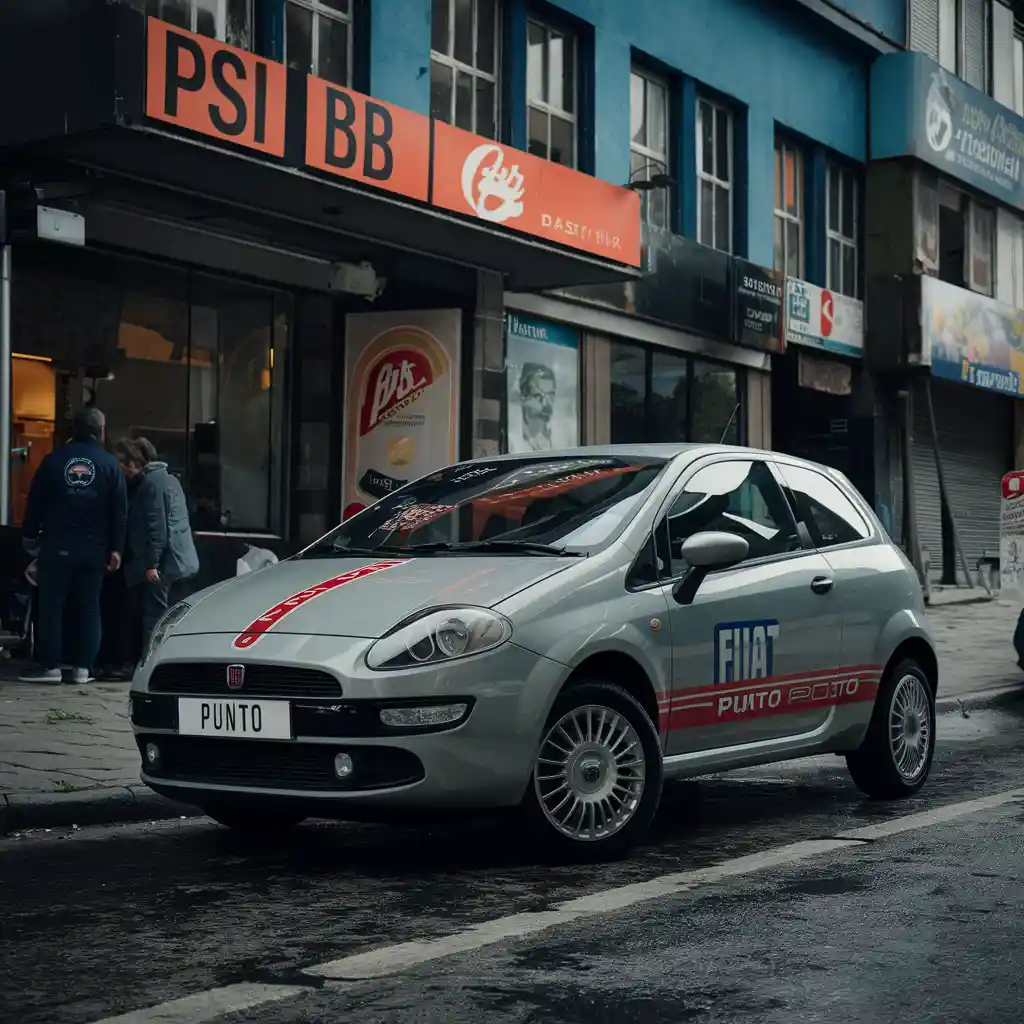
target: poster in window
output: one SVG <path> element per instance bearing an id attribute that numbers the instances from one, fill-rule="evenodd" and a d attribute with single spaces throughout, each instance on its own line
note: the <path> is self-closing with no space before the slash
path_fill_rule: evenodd
<path id="1" fill-rule="evenodd" d="M 343 518 L 348 518 L 412 480 L 457 461 L 459 378 L 461 326 L 461 310 L 431 310 L 409 312 L 350 314 L 346 319 L 343 501 Z"/>
<path id="2" fill-rule="evenodd" d="M 508 453 L 517 454 L 573 447 L 579 445 L 579 332 L 565 325 L 510 313 L 506 319 L 507 436 Z"/>

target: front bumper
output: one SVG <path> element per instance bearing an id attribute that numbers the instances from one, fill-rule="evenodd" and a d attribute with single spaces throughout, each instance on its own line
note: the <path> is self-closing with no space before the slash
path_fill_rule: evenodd
<path id="1" fill-rule="evenodd" d="M 529 779 L 542 729 L 566 668 L 509 643 L 491 652 L 447 664 L 388 673 L 372 672 L 362 659 L 369 641 L 348 638 L 268 635 L 244 653 L 231 648 L 232 635 L 170 636 L 132 685 L 131 720 L 141 755 L 151 742 L 161 751 L 157 766 L 143 766 L 142 781 L 158 792 L 198 806 L 254 800 L 299 805 L 310 815 L 364 818 L 403 812 L 501 808 L 519 803 Z M 178 698 L 182 696 L 289 700 L 292 739 L 272 740 L 179 735 Z M 382 725 L 379 711 L 385 706 L 458 702 L 469 704 L 466 716 L 453 726 L 398 728 Z M 226 685 L 226 665 L 245 664 L 248 685 L 233 693 Z M 351 756 L 354 771 L 344 780 L 336 778 L 333 761 L 339 752 Z"/>

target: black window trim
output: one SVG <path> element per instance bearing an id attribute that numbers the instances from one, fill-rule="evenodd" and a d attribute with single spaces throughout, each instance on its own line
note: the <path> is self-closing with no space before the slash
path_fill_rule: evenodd
<path id="1" fill-rule="evenodd" d="M 817 550 L 806 530 L 806 526 L 793 510 L 792 499 L 783 488 L 774 460 L 770 453 L 751 451 L 730 452 L 727 456 L 717 453 L 702 457 L 685 467 L 658 509 L 651 529 L 636 555 L 626 575 L 626 587 L 629 592 L 641 592 L 658 588 L 671 587 L 686 577 L 687 573 L 660 579 L 654 583 L 634 584 L 629 583 L 637 566 L 642 557 L 649 541 L 653 542 L 657 559 L 656 533 L 675 501 L 695 474 L 711 465 L 725 462 L 744 461 L 765 463 L 780 489 L 794 519 L 802 545 L 799 550 L 764 556 L 744 561 L 736 565 L 710 571 L 710 576 L 771 564 L 800 557 Z"/>
<path id="2" fill-rule="evenodd" d="M 806 530 L 815 550 L 823 554 L 832 551 L 839 551 L 876 544 L 880 541 L 880 535 L 876 526 L 870 517 L 865 514 L 863 497 L 853 492 L 841 481 L 831 476 L 814 465 L 791 458 L 773 458 L 773 465 L 777 472 L 777 478 L 796 519 Z M 852 541 L 829 545 L 816 545 L 813 540 L 814 535 L 813 526 L 785 477 L 784 470 L 786 465 L 812 472 L 833 484 L 852 505 L 869 531 L 869 535 Z"/>

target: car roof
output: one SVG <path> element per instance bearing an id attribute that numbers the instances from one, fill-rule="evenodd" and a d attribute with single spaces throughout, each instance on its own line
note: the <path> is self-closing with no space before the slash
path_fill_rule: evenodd
<path id="1" fill-rule="evenodd" d="M 645 443 L 641 444 L 621 444 L 595 445 L 513 454 L 505 454 L 466 460 L 476 462 L 489 462 L 519 459 L 526 457 L 549 458 L 635 457 L 672 459 L 682 454 L 700 455 L 719 453 L 744 453 L 763 457 L 776 454 L 753 448 L 731 445 L 703 443 Z"/>

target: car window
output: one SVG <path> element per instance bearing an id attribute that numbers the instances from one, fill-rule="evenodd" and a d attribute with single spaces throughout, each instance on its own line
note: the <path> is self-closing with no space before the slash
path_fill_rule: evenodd
<path id="1" fill-rule="evenodd" d="M 679 551 L 684 541 L 693 534 L 704 531 L 724 531 L 742 536 L 749 544 L 748 560 L 780 554 L 800 549 L 801 543 L 789 505 L 768 466 L 760 460 L 726 460 L 702 468 L 691 477 L 656 531 L 662 561 L 670 566 L 671 578 L 680 577 L 688 568 Z"/>
<path id="2" fill-rule="evenodd" d="M 870 537 L 871 531 L 863 517 L 838 486 L 823 474 L 808 468 L 786 464 L 779 467 L 786 483 L 792 492 L 801 517 L 806 523 L 816 546 L 825 547 L 847 543 Z"/>

